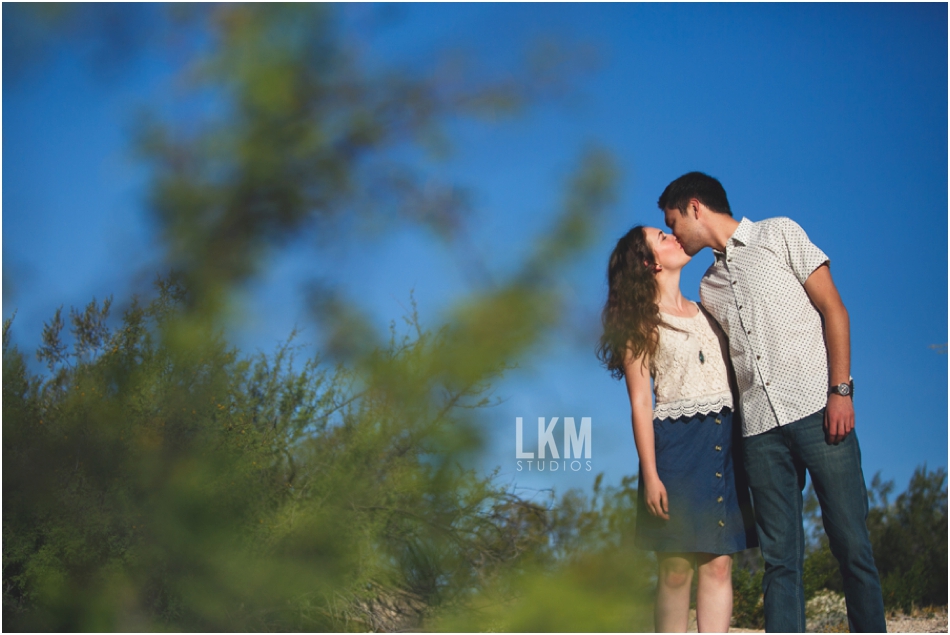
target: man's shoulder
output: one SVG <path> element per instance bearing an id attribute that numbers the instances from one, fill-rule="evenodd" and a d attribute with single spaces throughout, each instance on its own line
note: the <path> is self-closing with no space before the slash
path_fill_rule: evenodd
<path id="1" fill-rule="evenodd" d="M 808 239 L 807 235 L 801 226 L 790 217 L 779 216 L 752 222 L 748 235 L 750 244 L 758 244 L 774 250 L 781 250 L 788 242 L 790 238 L 794 240 Z"/>
<path id="2" fill-rule="evenodd" d="M 779 216 L 752 222 L 752 225 L 755 230 L 761 232 L 784 232 L 790 229 L 795 230 L 802 231 L 801 226 L 791 218 L 783 216 Z"/>
<path id="3" fill-rule="evenodd" d="M 828 256 L 818 247 L 813 242 L 801 226 L 791 218 L 781 216 L 762 220 L 754 224 L 754 228 L 748 232 L 750 239 L 747 244 L 772 253 L 779 257 L 779 261 L 768 261 L 788 269 L 795 275 L 802 284 L 817 267 L 829 260 Z"/>

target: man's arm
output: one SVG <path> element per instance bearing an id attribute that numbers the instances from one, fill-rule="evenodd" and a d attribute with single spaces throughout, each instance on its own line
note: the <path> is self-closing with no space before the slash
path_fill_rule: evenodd
<path id="1" fill-rule="evenodd" d="M 826 263 L 814 270 L 804 283 L 804 288 L 811 301 L 823 316 L 826 348 L 828 352 L 829 366 L 829 386 L 850 382 L 850 325 L 848 313 L 833 282 L 828 264 Z M 830 394 L 825 412 L 825 426 L 828 442 L 836 444 L 841 441 L 853 430 L 855 419 L 852 397 Z"/>

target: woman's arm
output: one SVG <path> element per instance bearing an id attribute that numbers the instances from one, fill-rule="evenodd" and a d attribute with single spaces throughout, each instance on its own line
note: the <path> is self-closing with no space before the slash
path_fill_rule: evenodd
<path id="1" fill-rule="evenodd" d="M 641 474 L 643 481 L 641 495 L 645 496 L 646 507 L 652 515 L 668 520 L 668 500 L 666 490 L 657 473 L 653 421 L 652 394 L 649 369 L 649 358 L 645 353 L 635 359 L 628 350 L 624 365 L 626 383 L 630 400 L 633 431 L 640 463 Z"/>

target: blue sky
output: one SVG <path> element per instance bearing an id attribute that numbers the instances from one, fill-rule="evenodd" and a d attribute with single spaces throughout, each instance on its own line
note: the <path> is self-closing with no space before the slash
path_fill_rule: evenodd
<path id="1" fill-rule="evenodd" d="M 546 36 L 598 49 L 600 66 L 577 81 L 573 99 L 541 104 L 521 117 L 496 124 L 453 123 L 454 155 L 432 170 L 474 191 L 473 241 L 495 275 L 503 276 L 552 220 L 568 173 L 584 144 L 595 143 L 611 151 L 621 169 L 620 194 L 593 247 L 560 281 L 570 303 L 571 328 L 558 331 L 494 390 L 505 401 L 483 416 L 489 439 L 482 466 L 500 466 L 502 478 L 525 488 L 588 488 L 599 471 L 610 484 L 638 469 L 625 388 L 606 374 L 593 356 L 605 290 L 605 261 L 616 239 L 635 223 L 663 225 L 655 201 L 667 183 L 686 171 L 701 170 L 722 180 L 737 218 L 792 217 L 830 257 L 832 274 L 851 317 L 857 420 L 867 480 L 878 470 L 902 491 L 917 464 L 947 468 L 947 358 L 929 346 L 947 343 L 947 6 L 943 4 L 441 4 L 344 7 L 353 24 L 374 24 L 366 41 L 368 62 L 422 66 L 448 47 L 461 47 L 488 70 L 505 70 L 532 39 Z M 15 340 L 29 350 L 39 342 L 42 324 L 60 304 L 82 306 L 91 298 L 146 289 L 160 252 L 145 211 L 146 173 L 128 151 L 133 110 L 141 103 L 173 103 L 168 86 L 173 69 L 162 60 L 143 55 L 108 80 L 91 73 L 81 60 L 62 57 L 21 83 L 5 82 L 3 100 L 3 254 L 5 319 L 16 309 Z M 300 283 L 311 275 L 325 275 L 363 294 L 362 305 L 383 328 L 403 314 L 412 288 L 424 323 L 431 326 L 469 289 L 452 253 L 421 230 L 399 229 L 376 239 L 335 245 L 319 252 L 303 240 L 276 255 L 245 296 L 246 318 L 233 334 L 241 349 L 270 351 L 297 324 L 316 342 L 301 300 Z M 532 474 L 516 470 L 514 433 L 516 416 L 524 417 L 529 447 L 537 417 L 593 417 L 592 472 Z M 682 291 L 693 300 L 711 255 L 703 251 L 683 272 Z"/>

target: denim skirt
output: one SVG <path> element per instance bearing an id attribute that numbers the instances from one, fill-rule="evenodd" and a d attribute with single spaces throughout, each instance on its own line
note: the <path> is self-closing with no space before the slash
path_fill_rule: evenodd
<path id="1" fill-rule="evenodd" d="M 651 515 L 645 505 L 642 483 L 642 471 L 639 480 L 635 545 L 642 549 L 660 552 L 699 552 L 723 555 L 758 546 L 747 479 L 740 459 L 741 432 L 738 419 L 728 407 L 719 412 L 672 419 L 654 419 L 654 428 L 657 472 L 667 491 L 670 519 L 666 520 Z"/>

